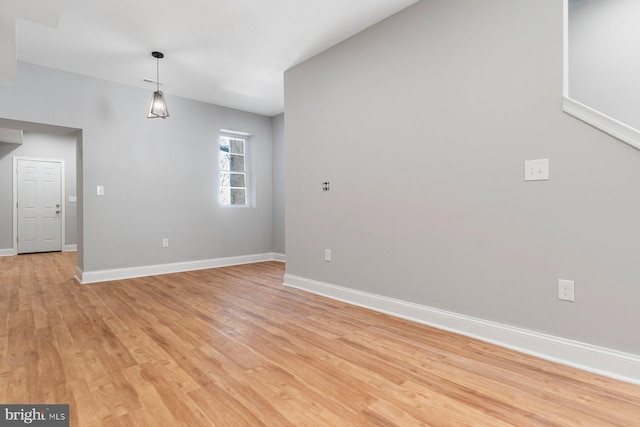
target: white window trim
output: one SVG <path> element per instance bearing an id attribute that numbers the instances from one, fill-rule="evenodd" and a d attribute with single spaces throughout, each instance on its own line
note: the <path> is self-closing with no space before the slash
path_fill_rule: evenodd
<path id="1" fill-rule="evenodd" d="M 245 204 L 239 205 L 227 204 L 223 204 L 220 199 L 220 191 L 221 187 L 220 176 L 220 172 L 232 172 L 230 171 L 220 170 L 220 163 L 218 160 L 218 172 L 217 197 L 218 205 L 224 208 L 249 208 L 253 207 L 251 200 L 252 190 L 250 183 L 250 167 L 247 154 L 248 152 L 248 145 L 250 141 L 251 134 L 244 132 L 236 131 L 225 129 L 220 129 L 218 140 L 218 147 L 217 145 L 218 157 L 220 152 L 220 139 L 223 138 L 240 139 L 244 140 L 244 153 L 242 154 L 244 158 L 244 172 L 242 172 L 245 176 L 245 200 Z M 241 188 L 239 187 L 228 187 L 231 188 Z"/>

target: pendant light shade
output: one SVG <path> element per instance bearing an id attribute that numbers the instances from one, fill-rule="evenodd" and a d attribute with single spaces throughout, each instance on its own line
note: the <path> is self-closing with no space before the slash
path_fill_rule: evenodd
<path id="1" fill-rule="evenodd" d="M 151 102 L 148 114 L 148 118 L 165 118 L 169 116 L 169 114 L 163 92 L 158 90 L 153 93 Z"/>
<path id="2" fill-rule="evenodd" d="M 149 110 L 147 118 L 165 118 L 169 117 L 169 113 L 163 92 L 159 90 L 159 59 L 164 57 L 163 53 L 154 51 L 151 55 L 156 58 L 157 64 L 157 76 L 156 80 L 157 86 L 157 90 L 153 93 Z"/>

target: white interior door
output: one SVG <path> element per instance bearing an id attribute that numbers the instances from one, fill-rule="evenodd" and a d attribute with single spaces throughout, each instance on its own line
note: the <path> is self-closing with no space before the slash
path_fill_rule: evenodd
<path id="1" fill-rule="evenodd" d="M 17 166 L 17 202 L 18 222 L 17 227 L 18 253 L 25 253 L 62 251 L 62 223 L 61 163 L 50 161 L 23 160 L 19 158 Z"/>

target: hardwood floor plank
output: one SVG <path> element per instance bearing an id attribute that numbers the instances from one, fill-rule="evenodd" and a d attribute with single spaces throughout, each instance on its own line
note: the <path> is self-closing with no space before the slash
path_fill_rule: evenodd
<path id="1" fill-rule="evenodd" d="M 157 384 L 152 383 L 153 377 L 146 374 L 142 365 L 137 365 L 125 369 L 125 377 L 131 385 L 136 391 L 138 398 L 141 403 L 140 408 L 131 412 L 135 419 L 142 425 L 153 425 L 159 422 L 166 425 L 178 425 L 179 420 L 176 418 L 176 414 L 173 414 L 162 398 L 162 384 Z"/>
<path id="2" fill-rule="evenodd" d="M 354 412 L 340 402 L 300 381 L 298 377 L 277 366 L 272 365 L 250 372 L 249 377 L 259 393 L 267 398 L 277 410 L 281 413 L 294 425 L 339 425 L 353 416 Z M 350 399 L 347 394 L 344 399 Z"/>
<path id="3" fill-rule="evenodd" d="M 13 402 L 18 401 L 28 395 L 27 387 L 26 372 L 23 352 L 13 353 L 8 353 L 5 351 L 1 360 L 0 383 L 0 402 Z"/>
<path id="4" fill-rule="evenodd" d="M 189 396 L 195 404 L 199 406 L 211 421 L 212 425 L 231 426 L 253 426 L 258 427 L 267 425 L 240 402 L 232 397 L 227 391 L 212 383 L 204 387 L 202 387 L 189 393 Z"/>
<path id="5" fill-rule="evenodd" d="M 256 386 L 251 380 L 250 374 L 251 370 L 246 371 L 234 362 L 233 358 L 233 354 L 223 354 L 217 351 L 217 349 L 211 346 L 204 346 L 199 350 L 211 358 L 208 360 L 216 360 L 217 362 L 211 365 L 208 375 L 215 379 L 215 384 L 217 385 L 243 406 L 249 409 L 254 416 L 265 421 L 266 425 L 289 426 L 294 426 L 289 420 L 275 408 L 273 402 L 269 401 L 266 397 L 260 394 Z"/>
<path id="6" fill-rule="evenodd" d="M 567 419 L 570 415 L 571 401 L 566 395 L 545 391 L 544 385 L 537 382 L 529 377 L 523 377 L 519 378 L 510 371 L 482 362 L 480 357 L 473 358 L 469 356 L 462 357 L 455 353 L 448 352 L 425 358 L 424 353 L 410 343 L 400 346 L 393 336 L 381 336 L 368 329 L 367 333 L 354 334 L 349 338 L 354 339 L 358 338 L 367 342 L 373 337 L 379 337 L 374 342 L 374 348 L 382 354 L 401 360 L 415 368 L 415 381 L 426 376 L 445 379 L 457 385 L 472 388 L 475 394 L 484 396 L 486 400 L 481 405 L 485 406 L 492 400 L 502 403 L 506 413 L 512 412 L 511 406 L 530 414 L 545 413 L 546 422 L 550 423 Z M 595 418 L 585 420 L 594 423 L 603 421 Z M 463 351 L 463 347 L 458 347 L 459 352 Z"/>
<path id="7" fill-rule="evenodd" d="M 72 252 L 0 258 L 0 403 L 69 403 L 71 425 L 86 426 L 414 426 L 640 426 L 640 387 L 580 371 L 479 341 L 282 286 L 284 266 L 277 261 L 80 286 L 73 278 L 75 257 Z"/>
<path id="8" fill-rule="evenodd" d="M 498 427 L 506 427 L 514 425 L 501 421 L 481 412 L 467 408 L 455 401 L 440 395 L 432 394 L 427 397 L 409 392 L 405 392 L 395 396 L 392 401 L 380 400 L 371 405 L 368 410 L 387 420 L 393 420 L 394 424 L 401 426 L 419 426 L 423 425 L 444 426 L 487 425 Z"/>
<path id="9" fill-rule="evenodd" d="M 101 401 L 97 399 L 98 396 L 93 395 L 90 388 L 84 379 L 70 381 L 68 384 L 73 396 L 73 401 L 68 403 L 70 403 L 70 425 L 102 425 L 102 420 L 111 417 L 110 409 L 104 406 Z M 73 405 L 73 412 L 71 409 L 71 405 Z"/>

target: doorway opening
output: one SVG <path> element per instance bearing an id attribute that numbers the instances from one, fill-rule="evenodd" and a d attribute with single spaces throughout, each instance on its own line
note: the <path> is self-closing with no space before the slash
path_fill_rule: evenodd
<path id="1" fill-rule="evenodd" d="M 82 251 L 81 181 L 82 131 L 78 129 L 5 119 L 0 119 L 0 130 L 5 129 L 20 133 L 22 137 L 7 141 L 1 139 L 4 132 L 0 132 L 0 209 L 3 219 L 0 223 L 0 256 L 8 256 L 26 253 L 61 251 Z M 79 252 L 78 260 L 83 258 Z"/>

